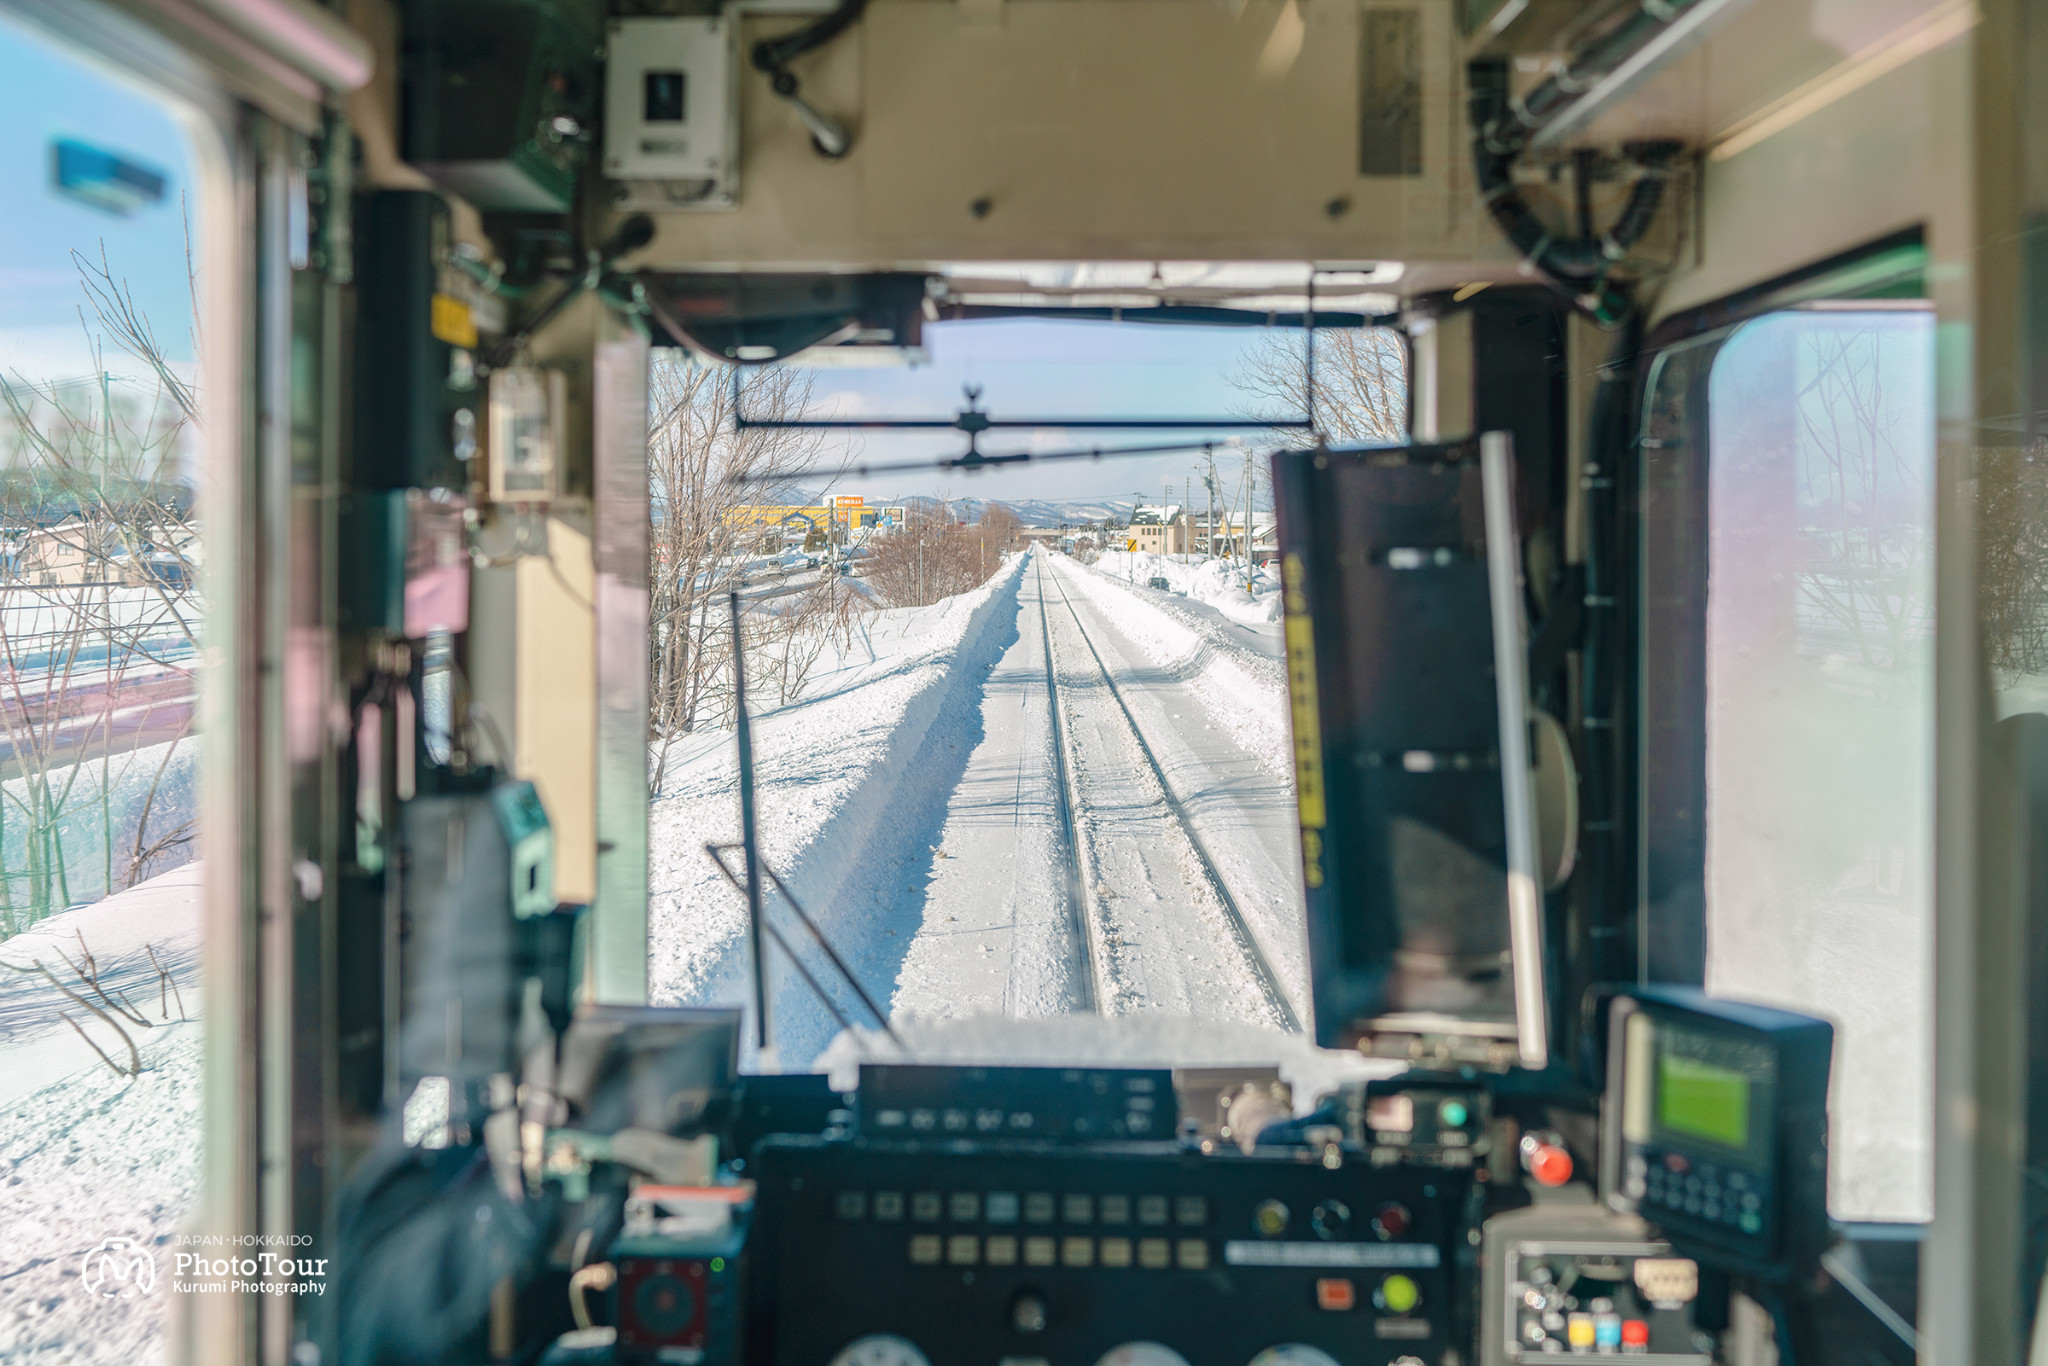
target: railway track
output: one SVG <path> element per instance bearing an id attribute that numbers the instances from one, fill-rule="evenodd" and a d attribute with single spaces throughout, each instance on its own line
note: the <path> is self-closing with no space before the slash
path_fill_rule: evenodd
<path id="1" fill-rule="evenodd" d="M 1085 872 L 1091 860 L 1086 833 L 1076 815 L 1080 800 L 1074 764 L 1070 764 L 1060 685 L 1046 603 L 1044 562 L 1041 557 L 1034 567 L 1037 582 L 1053 746 L 1056 790 L 1055 804 L 1063 838 L 1065 898 L 1085 960 L 1084 990 L 1078 1004 L 1083 1011 L 1101 1013 L 1105 999 L 1104 971 L 1106 956 L 1100 938 L 1102 927 Z"/>
<path id="2" fill-rule="evenodd" d="M 1187 845 L 1207 887 L 1221 911 L 1236 952 L 1269 1010 L 1288 1031 L 1300 1032 L 1302 1025 L 1292 1004 L 1191 818 L 1056 572 L 1048 576 L 1041 558 L 1036 567 L 1053 720 L 1056 763 L 1061 790 L 1059 806 L 1070 855 L 1069 865 L 1078 895 L 1071 899 L 1089 962 L 1090 1009 L 1106 1012 L 1113 994 L 1109 984 L 1107 935 L 1102 908 L 1088 870 L 1095 864 L 1086 825 L 1079 817 L 1085 805 L 1080 789 L 1078 766 L 1068 748 L 1071 742 L 1065 725 L 1053 634 L 1049 619 L 1045 587 L 1049 576 L 1088 656 L 1120 714 L 1178 832 Z"/>

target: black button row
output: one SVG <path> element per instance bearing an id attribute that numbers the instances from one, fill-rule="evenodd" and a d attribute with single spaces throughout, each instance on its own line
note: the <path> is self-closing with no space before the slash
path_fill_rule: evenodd
<path id="1" fill-rule="evenodd" d="M 922 1192 L 843 1190 L 836 1197 L 837 1218 L 850 1223 L 872 1219 L 877 1222 L 935 1222 L 1009 1224 L 1127 1225 L 1200 1227 L 1209 1221 L 1209 1201 L 1202 1195 L 1141 1195 L 1069 1193 L 1057 1196 L 1051 1193 L 979 1192 Z"/>

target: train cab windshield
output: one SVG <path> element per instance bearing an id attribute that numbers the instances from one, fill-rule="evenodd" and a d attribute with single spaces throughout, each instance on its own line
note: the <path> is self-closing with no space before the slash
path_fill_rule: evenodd
<path id="1" fill-rule="evenodd" d="M 1215 298 L 1217 322 L 1130 326 L 1082 312 L 1135 294 L 1101 266 L 1059 271 L 986 265 L 959 286 L 964 297 L 1038 300 L 975 305 L 998 315 L 923 322 L 915 346 L 825 345 L 755 370 L 671 350 L 653 366 L 652 562 L 666 567 L 653 600 L 655 753 L 651 816 L 650 997 L 685 1005 L 745 1002 L 745 899 L 689 832 L 741 835 L 732 733 L 734 640 L 750 697 L 759 843 L 776 873 L 770 915 L 859 903 L 860 916 L 824 910 L 817 929 L 771 989 L 775 1066 L 880 1054 L 1099 1063 L 1125 1050 L 1154 1061 L 1248 1061 L 1285 1049 L 1306 1015 L 1306 945 L 1293 908 L 1300 895 L 1274 512 L 1261 450 L 1311 421 L 1394 439 L 1407 425 L 1406 353 L 1392 329 L 1269 326 L 1277 290 L 1298 310 L 1309 269 L 1182 268 Z M 1089 1031 L 1070 1015 L 1123 1021 L 1122 1031 Z M 1050 307 L 1034 289 L 1056 289 L 1076 301 Z"/>

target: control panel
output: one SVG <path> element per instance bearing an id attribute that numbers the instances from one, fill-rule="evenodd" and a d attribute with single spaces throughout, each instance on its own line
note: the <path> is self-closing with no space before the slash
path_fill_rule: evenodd
<path id="1" fill-rule="evenodd" d="M 1731 1269 L 1782 1280 L 1815 1266 L 1831 1235 L 1826 1212 L 1826 1110 L 1832 1029 L 1825 1021 L 1764 1007 L 1714 1000 L 1687 988 L 1661 988 L 1618 995 L 1609 1008 L 1608 1092 L 1605 1100 L 1602 1187 L 1608 1206 L 1652 1220 L 1676 1245 Z"/>
<path id="2" fill-rule="evenodd" d="M 1172 1144 L 1000 1147 L 772 1138 L 755 1152 L 756 1216 L 750 1249 L 748 1357 L 764 1366 L 824 1366 L 828 1363 L 1074 1363 L 1078 1366 L 1378 1366 L 1435 1363 L 1470 1330 L 1456 1291 L 1473 1186 L 1466 1172 L 1325 1161 L 1299 1153 L 1249 1157 L 1224 1148 L 1207 1155 Z"/>
<path id="3" fill-rule="evenodd" d="M 1488 1154 L 1491 1098 L 1483 1088 L 1455 1081 L 1438 1081 L 1421 1076 L 1369 1082 L 1348 1091 L 1349 1129 L 1378 1162 L 1418 1162 L 1451 1167 L 1468 1167 Z"/>
<path id="4" fill-rule="evenodd" d="M 1081 1141 L 1172 1138 L 1177 1118 L 1173 1073 L 1164 1069 L 1057 1068 L 864 1064 L 860 1070 L 858 1114 L 862 1135 L 886 1139 L 943 1137 L 994 1140 Z"/>
<path id="5" fill-rule="evenodd" d="M 1713 1340 L 1698 1331 L 1692 1311 L 1701 1287 L 1698 1264 L 1677 1254 L 1638 1219 L 1587 1205 L 1542 1205 L 1501 1215 L 1487 1222 L 1481 1366 L 1502 1366 L 1539 1360 L 1559 1366 L 1590 1366 L 1619 1354 L 1652 1366 L 1707 1366 Z"/>
<path id="6" fill-rule="evenodd" d="M 699 1360 L 730 1361 L 738 1358 L 738 1283 L 750 1191 L 747 1187 L 671 1188 L 643 1185 L 626 1201 L 622 1228 L 609 1253 L 615 1268 L 615 1319 L 618 1345 L 630 1351 L 696 1353 Z"/>

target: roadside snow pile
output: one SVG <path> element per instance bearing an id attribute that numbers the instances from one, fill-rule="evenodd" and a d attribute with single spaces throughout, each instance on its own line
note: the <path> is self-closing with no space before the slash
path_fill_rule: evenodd
<path id="1" fill-rule="evenodd" d="M 1293 771 L 1284 662 L 1227 633 L 1222 623 L 1161 592 L 1131 587 L 1109 566 L 1113 560 L 1153 561 L 1190 573 L 1188 568 L 1150 555 L 1104 555 L 1091 569 L 1069 559 L 1057 561 L 1065 581 L 1088 594 L 1111 621 L 1159 667 L 1189 684 L 1214 721 L 1272 772 L 1292 782 Z"/>
<path id="2" fill-rule="evenodd" d="M 22 968 L 41 963 L 74 989 L 80 986 L 66 962 L 81 962 L 81 945 L 92 954 L 102 985 L 126 996 L 152 1023 L 152 1029 L 129 1028 L 137 1043 L 162 1031 L 161 1015 L 199 1017 L 201 864 L 195 861 L 107 898 L 46 918 L 20 934 L 0 941 L 0 962 Z M 61 1020 L 67 1010 L 99 1045 L 125 1063 L 125 1051 L 110 1029 L 70 1001 L 40 975 L 0 971 L 0 1107 L 69 1075 L 104 1066 L 86 1040 Z M 151 961 L 151 951 L 177 988 L 173 997 Z"/>
<path id="3" fill-rule="evenodd" d="M 1028 556 L 1019 555 L 979 588 L 926 607 L 873 613 L 865 641 L 814 666 L 807 698 L 753 719 L 761 851 L 810 911 L 846 917 L 846 924 L 826 923 L 826 932 L 859 972 L 862 936 L 881 932 L 858 922 L 856 908 L 876 903 L 865 882 L 893 873 L 892 845 L 917 836 L 923 803 L 945 799 L 940 764 L 964 761 L 978 713 L 980 679 L 1015 637 L 1018 583 Z M 700 735 L 670 749 L 667 778 L 650 811 L 649 999 L 660 1004 L 735 1004 L 745 1000 L 745 906 L 705 853 L 705 843 L 737 840 L 737 760 L 730 731 Z M 828 1020 L 814 1034 L 782 1032 L 781 1062 L 801 1066 L 834 1032 Z M 886 1002 L 891 984 L 868 976 L 867 986 Z"/>
<path id="4" fill-rule="evenodd" d="M 1100 555 L 1095 566 L 1099 573 L 1140 586 L 1149 586 L 1153 578 L 1165 579 L 1171 592 L 1208 604 L 1230 619 L 1249 624 L 1264 624 L 1282 619 L 1281 585 L 1276 577 L 1255 569 L 1248 572 L 1240 562 L 1208 559 L 1188 563 L 1188 557 L 1169 557 L 1143 552 L 1108 551 Z"/>
<path id="5" fill-rule="evenodd" d="M 0 974 L 0 1227 L 9 1230 L 10 1266 L 0 1277 L 0 1361 L 128 1364 L 159 1357 L 170 1303 L 171 1238 L 181 1231 L 197 1193 L 202 1128 L 199 951 L 200 867 L 196 862 L 100 902 L 55 916 L 0 944 L 0 961 L 20 965 L 41 960 L 73 987 L 79 984 L 56 956 L 60 950 L 77 963 L 79 934 L 93 953 L 102 982 L 134 1003 L 152 1027 L 127 1026 L 143 1068 L 137 1077 L 116 1076 L 59 1014 L 67 1009 L 99 1044 L 126 1065 L 126 1049 L 108 1026 L 79 1009 L 41 977 Z M 120 1237 L 156 1254 L 156 1292 L 126 1299 L 89 1293 L 82 1284 L 84 1256 L 105 1239 Z M 145 945 L 151 945 L 178 982 L 178 997 L 166 996 L 167 1022 Z"/>

